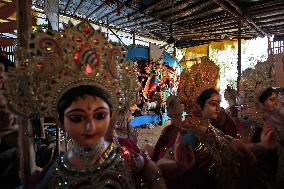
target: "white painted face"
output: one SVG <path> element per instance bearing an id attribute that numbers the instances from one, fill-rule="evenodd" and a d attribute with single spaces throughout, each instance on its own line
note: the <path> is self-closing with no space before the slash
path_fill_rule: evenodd
<path id="1" fill-rule="evenodd" d="M 64 126 L 65 130 L 72 139 L 78 144 L 84 147 L 90 147 L 96 144 L 100 139 L 104 138 L 109 126 L 110 122 L 110 109 L 107 103 L 99 97 L 88 95 L 82 96 L 84 97 L 79 97 L 73 101 L 71 105 L 65 110 L 64 115 Z"/>

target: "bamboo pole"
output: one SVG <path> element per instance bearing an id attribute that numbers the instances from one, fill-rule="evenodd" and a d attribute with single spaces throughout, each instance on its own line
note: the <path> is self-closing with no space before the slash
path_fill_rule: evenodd
<path id="1" fill-rule="evenodd" d="M 33 132 L 32 124 L 30 119 L 21 117 L 19 119 L 19 136 L 18 140 L 20 159 L 20 169 L 19 173 L 21 181 L 22 187 L 25 189 L 31 188 L 31 178 L 36 169 L 35 158 Z M 28 36 L 31 29 L 31 0 L 25 0 L 27 1 L 20 0 L 16 0 L 17 12 L 17 42 L 19 48 L 28 48 Z"/>

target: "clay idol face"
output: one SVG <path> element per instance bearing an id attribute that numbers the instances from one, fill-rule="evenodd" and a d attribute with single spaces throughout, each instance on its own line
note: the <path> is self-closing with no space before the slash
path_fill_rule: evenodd
<path id="1" fill-rule="evenodd" d="M 73 138 L 77 144 L 86 147 L 90 147 L 97 143 L 100 139 L 104 137 L 108 129 L 110 121 L 110 109 L 107 103 L 99 97 L 92 96 L 88 95 L 84 95 L 83 97 L 79 97 L 75 99 L 69 107 L 65 110 L 64 115 L 64 127 L 69 136 Z"/>

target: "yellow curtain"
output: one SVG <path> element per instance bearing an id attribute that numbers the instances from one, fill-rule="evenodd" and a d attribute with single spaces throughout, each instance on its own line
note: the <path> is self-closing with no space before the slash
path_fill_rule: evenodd
<path id="1" fill-rule="evenodd" d="M 188 48 L 181 49 L 184 55 L 183 59 L 180 61 L 180 65 L 183 67 L 187 67 L 188 68 L 194 63 L 201 57 L 207 56 L 207 54 L 208 44 L 204 44 L 206 45 L 202 45 Z"/>
<path id="2" fill-rule="evenodd" d="M 204 44 L 206 45 L 201 45 L 193 47 L 181 49 L 184 54 L 184 56 L 180 63 L 182 67 L 190 67 L 193 62 L 197 59 L 204 56 L 208 56 L 207 55 L 208 44 Z M 231 46 L 233 49 L 237 47 L 237 40 L 222 40 L 224 41 L 216 42 L 211 42 L 209 43 L 209 47 L 214 50 L 223 51 L 227 46 Z"/>
<path id="3" fill-rule="evenodd" d="M 211 42 L 210 44 L 210 48 L 214 50 L 218 50 L 221 51 L 226 50 L 224 49 L 228 46 L 231 46 L 232 50 L 233 49 L 237 47 L 237 40 L 222 40 L 224 41 L 216 42 Z"/>
<path id="4" fill-rule="evenodd" d="M 187 54 L 191 53 L 196 54 L 205 54 L 206 56 L 207 52 L 208 44 L 204 44 L 206 45 L 198 45 L 200 46 L 190 47 L 182 50 Z M 188 58 L 187 56 L 186 61 Z"/>

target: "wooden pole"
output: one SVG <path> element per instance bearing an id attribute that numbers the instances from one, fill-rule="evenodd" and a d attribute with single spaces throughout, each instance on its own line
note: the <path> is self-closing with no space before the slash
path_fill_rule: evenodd
<path id="1" fill-rule="evenodd" d="M 238 72 L 237 83 L 237 90 L 239 94 L 239 86 L 241 78 L 241 23 L 242 25 L 240 18 L 238 21 L 238 61 L 237 68 Z"/>
<path id="2" fill-rule="evenodd" d="M 119 36 L 109 27 L 107 27 L 109 30 L 110 31 L 115 35 L 122 44 L 122 45 L 126 47 L 126 46 Z"/>
<path id="3" fill-rule="evenodd" d="M 28 35 L 31 29 L 31 0 L 21 1 L 23 0 L 17 0 L 17 5 L 16 3 L 17 9 L 17 33 L 18 47 L 20 47 L 24 48 L 28 47 Z"/>
<path id="4" fill-rule="evenodd" d="M 109 29 L 107 27 L 107 38 L 109 38 Z M 107 24 L 109 27 L 109 17 L 107 17 Z"/>
<path id="5" fill-rule="evenodd" d="M 31 188 L 31 179 L 32 175 L 35 171 L 36 167 L 35 160 L 34 144 L 33 131 L 31 120 L 27 118 L 21 117 L 19 119 L 19 135 L 18 142 L 19 146 L 20 162 L 20 169 L 19 173 L 21 181 L 22 188 L 26 189 Z M 16 0 L 17 12 L 17 43 L 19 49 L 28 47 L 28 36 L 31 29 L 31 0 Z M 22 60 L 17 60 L 20 61 Z"/>
<path id="6" fill-rule="evenodd" d="M 20 164 L 20 169 L 19 174 L 21 181 L 22 188 L 27 189 L 32 188 L 31 184 L 33 172 L 34 174 L 36 170 L 35 157 L 33 131 L 33 126 L 31 120 L 24 117 L 19 117 L 19 135 L 18 140 Z"/>
<path id="7" fill-rule="evenodd" d="M 135 45 L 135 32 L 132 32 L 133 41 L 133 45 Z"/>

